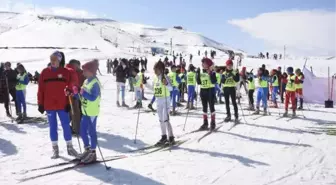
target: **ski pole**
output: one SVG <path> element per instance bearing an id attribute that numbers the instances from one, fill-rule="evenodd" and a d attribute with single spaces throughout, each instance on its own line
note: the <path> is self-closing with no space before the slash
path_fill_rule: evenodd
<path id="1" fill-rule="evenodd" d="M 68 96 L 71 109 L 71 116 L 72 114 L 71 119 L 71 123 L 73 129 L 74 123 L 73 125 L 74 111 L 72 99 L 70 96 Z M 82 153 L 81 146 L 78 134 L 76 132 L 77 137 L 76 135 L 78 143 L 80 151 L 80 153 Z"/>
<path id="2" fill-rule="evenodd" d="M 184 132 L 185 130 L 185 129 L 188 117 L 190 109 L 190 106 L 189 106 L 187 112 L 184 125 L 183 130 Z M 187 105 L 189 105 L 189 98 L 188 99 Z"/>
<path id="3" fill-rule="evenodd" d="M 10 95 L 9 91 L 8 80 L 7 76 L 5 76 L 6 80 L 7 92 L 8 98 L 9 110 L 11 117 L 12 115 L 12 111 L 10 99 Z M 13 123 L 13 119 L 11 119 L 12 124 Z"/>
<path id="4" fill-rule="evenodd" d="M 108 167 L 102 153 L 98 140 L 98 133 L 97 135 L 97 141 L 96 139 L 98 149 L 102 158 L 102 160 L 105 166 L 106 170 L 110 170 L 111 168 L 109 165 Z M 90 120 L 90 124 L 88 124 L 92 127 L 90 128 L 93 129 L 93 123 L 91 122 L 91 118 Z M 87 115 L 87 113 L 85 109 L 83 109 L 85 115 Z M 79 97 L 84 98 L 79 94 L 78 93 Z"/>
<path id="5" fill-rule="evenodd" d="M 140 110 L 140 105 L 138 109 L 137 121 L 135 135 L 134 143 L 136 144 L 136 141 L 138 129 L 139 122 Z"/>

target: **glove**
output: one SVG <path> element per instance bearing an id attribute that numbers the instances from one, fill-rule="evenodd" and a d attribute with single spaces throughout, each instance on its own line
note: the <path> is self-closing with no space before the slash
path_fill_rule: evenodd
<path id="1" fill-rule="evenodd" d="M 72 91 L 67 85 L 64 90 L 65 96 L 69 96 L 72 95 Z"/>
<path id="2" fill-rule="evenodd" d="M 68 104 L 66 105 L 64 110 L 66 111 L 64 112 L 70 112 L 71 108 L 70 104 Z"/>
<path id="3" fill-rule="evenodd" d="M 79 92 L 79 91 L 77 86 L 73 86 L 72 91 L 73 94 L 77 95 Z"/>
<path id="4" fill-rule="evenodd" d="M 45 110 L 44 111 L 44 106 L 42 105 L 38 105 L 38 111 L 42 114 L 43 114 Z"/>

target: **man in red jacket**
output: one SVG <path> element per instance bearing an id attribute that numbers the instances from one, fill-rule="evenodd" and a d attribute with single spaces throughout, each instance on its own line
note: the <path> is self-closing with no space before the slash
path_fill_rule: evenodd
<path id="1" fill-rule="evenodd" d="M 58 140 L 57 125 L 57 120 L 56 116 L 57 114 L 62 124 L 64 138 L 67 144 L 67 149 L 68 155 L 77 157 L 78 155 L 72 144 L 72 137 L 70 127 L 70 121 L 69 116 L 70 106 L 67 98 L 64 93 L 64 89 L 68 86 L 71 86 L 71 73 L 67 69 L 60 66 L 60 62 L 62 61 L 62 56 L 60 52 L 56 51 L 50 56 L 50 66 L 46 68 L 42 71 L 39 79 L 38 88 L 38 110 L 42 115 L 46 110 L 49 124 L 50 137 L 52 142 L 53 154 L 52 159 L 58 158 L 59 156 Z"/>

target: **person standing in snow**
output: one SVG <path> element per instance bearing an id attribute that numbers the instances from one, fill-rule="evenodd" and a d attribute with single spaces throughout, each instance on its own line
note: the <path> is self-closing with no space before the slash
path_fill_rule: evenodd
<path id="1" fill-rule="evenodd" d="M 71 128 L 73 134 L 79 134 L 79 130 L 80 124 L 81 115 L 80 108 L 78 100 L 73 98 L 72 96 L 68 96 L 69 100 L 69 103 L 71 107 L 69 114 L 70 116 L 71 124 L 70 128 Z M 68 88 L 72 89 L 74 86 L 78 87 L 79 85 L 79 77 L 77 72 L 76 71 L 75 65 L 73 65 L 69 63 L 69 64 L 66 65 L 66 69 L 70 72 L 70 85 Z M 73 60 L 70 61 L 74 62 Z"/>
<path id="2" fill-rule="evenodd" d="M 134 108 L 132 109 L 142 108 L 142 88 L 141 88 L 143 81 L 143 74 L 136 68 L 134 68 L 132 73 L 135 77 L 134 87 L 135 91 L 136 99 L 136 105 L 132 107 Z"/>
<path id="3" fill-rule="evenodd" d="M 122 59 L 119 65 L 117 66 L 115 70 L 117 86 L 117 106 L 120 107 L 120 106 L 125 107 L 129 107 L 125 102 L 125 86 L 126 80 L 128 77 L 128 71 L 127 64 L 126 66 L 127 61 L 126 59 Z M 121 92 L 122 104 L 120 104 L 120 103 L 120 94 Z"/>
<path id="4" fill-rule="evenodd" d="M 56 116 L 58 115 L 62 125 L 64 138 L 67 144 L 67 149 L 68 155 L 77 157 L 78 155 L 72 144 L 72 137 L 70 127 L 69 111 L 71 109 L 69 104 L 68 99 L 64 94 L 64 90 L 66 87 L 71 85 L 70 82 L 71 75 L 68 70 L 60 66 L 62 59 L 62 55 L 59 51 L 55 51 L 50 57 L 50 67 L 45 68 L 41 73 L 38 84 L 38 91 L 37 95 L 38 103 L 38 110 L 42 115 L 46 110 L 48 119 L 49 125 L 50 138 L 52 142 L 53 155 L 52 159 L 58 158 L 59 156 L 58 138 L 57 127 L 57 120 Z"/>
<path id="5" fill-rule="evenodd" d="M 24 119 L 27 118 L 26 102 L 25 98 L 24 91 L 29 82 L 29 79 L 27 73 L 25 73 L 25 69 L 23 65 L 19 65 L 17 68 L 17 69 L 19 73 L 17 76 L 17 83 L 15 87 L 16 89 L 16 104 L 18 107 L 18 116 L 16 120 L 19 121 Z M 22 109 L 23 107 L 23 113 L 22 111 L 21 107 Z"/>
<path id="6" fill-rule="evenodd" d="M 238 81 L 239 83 L 239 75 L 238 70 L 233 70 L 233 63 L 230 59 L 226 61 L 226 69 L 223 74 L 222 77 L 223 88 L 225 101 L 226 107 L 227 117 L 223 120 L 226 122 L 227 122 L 231 121 L 230 102 L 230 96 L 231 98 L 231 102 L 234 108 L 235 122 L 239 121 L 238 120 L 238 108 L 236 100 L 236 91 L 235 86 L 236 88 Z"/>
<path id="7" fill-rule="evenodd" d="M 271 77 L 270 82 L 272 85 L 272 94 L 271 92 L 272 97 L 272 101 L 273 105 L 269 106 L 273 108 L 278 108 L 276 97 L 277 97 L 277 94 L 279 90 L 279 81 L 277 70 L 273 69 L 271 72 Z"/>
<path id="8" fill-rule="evenodd" d="M 4 69 L 5 69 L 4 73 L 8 89 L 8 92 L 5 93 L 9 93 L 12 97 L 12 101 L 14 101 L 15 105 L 16 114 L 18 115 L 18 108 L 16 102 L 16 87 L 15 89 L 17 82 L 17 72 L 11 68 L 11 64 L 10 62 L 6 62 L 4 65 Z M 10 99 L 7 101 L 5 101 L 5 107 L 9 107 Z M 6 112 L 6 113 L 8 117 L 12 117 L 14 115 L 9 114 L 9 112 Z M 9 98 L 9 95 L 8 96 Z"/>
<path id="9" fill-rule="evenodd" d="M 280 90 L 281 102 L 284 103 L 284 96 L 286 89 L 286 87 L 288 80 L 287 81 L 288 76 L 286 72 L 284 72 L 281 77 L 281 88 Z"/>
<path id="10" fill-rule="evenodd" d="M 202 59 L 202 63 L 203 71 L 198 70 L 196 76 L 197 84 L 201 86 L 200 95 L 202 103 L 203 109 L 203 124 L 200 128 L 200 130 L 208 130 L 208 105 L 210 110 L 211 115 L 210 130 L 214 130 L 216 128 L 215 113 L 215 100 L 216 92 L 215 88 L 216 80 L 216 74 L 214 70 L 214 65 L 211 59 L 207 58 L 203 58 L 205 59 Z"/>
<path id="11" fill-rule="evenodd" d="M 304 76 L 300 69 L 298 67 L 295 71 L 295 74 L 297 78 L 296 89 L 296 97 L 297 95 L 296 101 L 296 105 L 298 105 L 297 103 L 299 98 L 300 104 L 298 108 L 298 110 L 302 110 L 303 108 L 303 88 Z"/>
<path id="12" fill-rule="evenodd" d="M 256 111 L 252 114 L 259 114 L 260 112 L 260 101 L 264 102 L 263 103 L 264 113 L 264 115 L 267 115 L 267 102 L 268 84 L 268 77 L 265 73 L 265 69 L 263 68 L 259 68 L 257 78 L 258 78 L 259 86 L 257 89 L 257 94 Z"/>
<path id="13" fill-rule="evenodd" d="M 100 112 L 101 90 L 101 85 L 96 75 L 98 70 L 98 60 L 94 60 L 87 63 L 82 66 L 84 75 L 86 79 L 81 88 L 79 90 L 75 85 L 72 90 L 70 89 L 66 89 L 67 94 L 74 94 L 75 97 L 80 99 L 81 103 L 81 107 L 83 115 L 81 120 L 81 124 L 80 128 L 81 128 L 80 134 L 82 138 L 84 144 L 85 152 L 80 156 L 81 162 L 87 164 L 95 162 L 97 159 L 96 153 L 97 141 L 98 143 L 97 136 L 97 129 L 96 131 L 97 123 L 97 119 Z"/>
<path id="14" fill-rule="evenodd" d="M 175 115 L 177 114 L 176 110 L 177 104 L 178 93 L 179 94 L 178 86 L 181 82 L 181 80 L 179 76 L 177 75 L 176 70 L 177 70 L 175 65 L 174 65 L 172 66 L 171 67 L 171 71 L 168 75 L 169 78 L 173 88 L 172 89 L 171 93 L 170 91 L 170 96 L 172 100 L 172 104 L 173 110 L 171 111 L 171 115 Z"/>
<path id="15" fill-rule="evenodd" d="M 195 68 L 191 63 L 189 66 L 189 73 L 188 71 L 187 75 L 188 97 L 187 106 L 186 108 L 191 110 L 195 109 L 194 104 L 194 97 L 196 86 L 196 77 Z"/>
<path id="16" fill-rule="evenodd" d="M 288 81 L 286 87 L 285 107 L 285 113 L 282 115 L 285 117 L 289 116 L 288 115 L 288 106 L 290 100 L 292 102 L 292 106 L 293 116 L 296 116 L 296 107 L 297 109 L 296 100 L 296 84 L 297 78 L 293 72 L 294 72 L 293 67 L 288 67 L 287 70 L 288 75 L 287 79 Z"/>
<path id="17" fill-rule="evenodd" d="M 254 100 L 253 95 L 254 97 L 255 86 L 254 75 L 251 73 L 247 73 L 248 89 L 249 104 L 249 108 L 248 109 L 253 111 L 255 110 L 254 105 Z"/>
<path id="18" fill-rule="evenodd" d="M 164 75 L 164 71 L 165 67 L 163 62 L 157 62 L 154 66 L 154 70 L 156 77 L 154 80 L 154 96 L 156 97 L 157 103 L 157 111 L 159 118 L 161 130 L 161 138 L 156 144 L 156 146 L 160 146 L 165 144 L 167 143 L 171 145 L 175 143 L 172 126 L 169 119 L 170 99 L 170 92 L 172 89 L 172 87 L 168 77 Z M 167 135 L 167 130 L 168 132 L 168 138 Z"/>

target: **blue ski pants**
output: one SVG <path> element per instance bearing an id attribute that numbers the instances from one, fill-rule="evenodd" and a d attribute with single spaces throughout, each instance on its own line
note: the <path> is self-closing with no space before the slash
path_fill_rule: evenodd
<path id="1" fill-rule="evenodd" d="M 188 103 L 189 101 L 192 105 L 194 102 L 195 90 L 195 86 L 193 85 L 188 85 Z"/>
<path id="2" fill-rule="evenodd" d="M 83 115 L 81 121 L 80 134 L 84 144 L 84 147 L 91 147 L 91 149 L 96 149 L 97 145 L 97 132 L 96 128 L 97 124 L 97 116 L 87 116 Z M 89 135 L 90 137 L 90 142 L 89 139 Z"/>
<path id="3" fill-rule="evenodd" d="M 274 86 L 272 90 L 272 102 L 276 103 L 276 97 L 279 90 L 279 86 Z"/>
<path id="4" fill-rule="evenodd" d="M 178 91 L 177 87 L 173 87 L 173 89 L 170 93 L 170 96 L 172 103 L 173 108 L 176 108 L 177 104 L 177 100 L 179 93 L 179 89 Z"/>
<path id="5" fill-rule="evenodd" d="M 59 118 L 63 129 L 63 134 L 65 141 L 71 141 L 72 138 L 70 126 L 70 122 L 69 113 L 63 110 L 52 110 L 50 111 L 46 111 L 49 124 L 50 138 L 52 142 L 58 141 L 58 131 L 57 133 L 58 125 L 56 116 L 57 114 Z"/>
<path id="6" fill-rule="evenodd" d="M 16 93 L 16 105 L 19 113 L 22 113 L 22 107 L 23 109 L 23 113 L 26 113 L 26 104 L 25 95 L 23 90 L 17 90 Z"/>
<path id="7" fill-rule="evenodd" d="M 267 109 L 267 100 L 268 88 L 258 88 L 257 93 L 257 98 L 256 107 L 259 108 L 260 106 L 260 101 L 262 101 L 264 110 L 266 107 Z"/>

